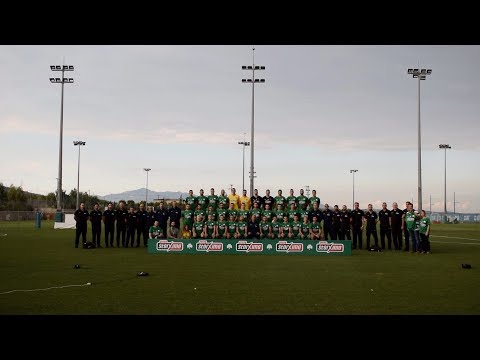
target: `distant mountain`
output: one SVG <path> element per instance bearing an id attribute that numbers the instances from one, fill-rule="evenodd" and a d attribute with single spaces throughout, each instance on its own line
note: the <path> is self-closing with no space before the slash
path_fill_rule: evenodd
<path id="1" fill-rule="evenodd" d="M 146 196 L 146 188 L 140 188 L 140 189 L 114 194 L 110 194 L 98 197 L 101 199 L 109 201 L 113 201 L 117 202 L 121 200 L 126 200 L 124 201 L 132 200 L 136 202 L 144 201 Z M 181 196 L 183 200 L 189 194 L 187 193 L 167 191 L 165 192 L 159 192 L 148 189 L 148 201 L 150 202 L 156 199 L 179 199 Z"/>

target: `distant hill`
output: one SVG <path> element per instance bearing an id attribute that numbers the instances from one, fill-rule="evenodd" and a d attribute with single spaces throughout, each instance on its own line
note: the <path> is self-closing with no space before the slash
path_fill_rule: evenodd
<path id="1" fill-rule="evenodd" d="M 104 195 L 105 196 L 99 196 L 99 198 L 104 200 L 117 202 L 121 200 L 126 200 L 124 201 L 132 200 L 136 202 L 143 201 L 145 200 L 146 192 L 146 188 L 141 188 L 136 190 L 126 191 L 121 193 Z M 189 193 L 175 192 L 170 191 L 160 192 L 155 191 L 148 189 L 148 201 L 150 202 L 156 199 L 162 198 L 169 199 L 179 199 L 181 196 L 183 200 Z"/>

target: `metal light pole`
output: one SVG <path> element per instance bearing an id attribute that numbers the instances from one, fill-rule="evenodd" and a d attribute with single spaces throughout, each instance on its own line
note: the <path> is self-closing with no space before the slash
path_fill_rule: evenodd
<path id="1" fill-rule="evenodd" d="M 245 186 L 244 182 L 245 178 L 244 179 L 245 167 L 245 147 L 250 145 L 250 142 L 246 142 L 245 139 L 243 142 L 239 142 L 237 143 L 243 146 L 243 159 L 242 176 L 242 191 L 245 190 Z M 245 138 L 245 133 L 244 136 Z"/>
<path id="2" fill-rule="evenodd" d="M 418 78 L 418 211 L 421 212 L 422 208 L 422 187 L 421 166 L 421 134 L 420 111 L 420 80 L 426 80 L 426 75 L 431 75 L 432 71 L 431 69 L 408 69 L 407 73 L 413 76 L 413 78 Z"/>
<path id="3" fill-rule="evenodd" d="M 50 78 L 51 83 L 61 83 L 61 105 L 60 128 L 59 157 L 58 181 L 57 182 L 57 212 L 56 216 L 55 221 L 60 222 L 62 221 L 62 217 L 61 213 L 62 207 L 62 194 L 63 196 L 62 187 L 62 159 L 63 137 L 63 110 L 64 88 L 64 83 L 74 83 L 73 78 L 64 78 L 64 71 L 74 71 L 74 66 L 70 65 L 51 65 L 50 67 L 52 71 L 62 71 L 62 78 Z"/>
<path id="4" fill-rule="evenodd" d="M 264 83 L 266 79 L 255 79 L 255 70 L 265 70 L 265 66 L 256 66 L 254 62 L 254 53 L 255 49 L 253 46 L 253 59 L 252 66 L 242 66 L 242 70 L 252 70 L 252 77 L 248 79 L 242 79 L 242 83 L 252 83 L 252 108 L 251 131 L 251 154 L 250 175 L 250 196 L 253 196 L 254 186 L 254 85 L 257 83 Z"/>
<path id="5" fill-rule="evenodd" d="M 453 203 L 454 207 L 454 214 L 456 214 L 456 203 L 460 203 L 458 202 L 456 202 L 455 191 L 454 194 L 454 199 Z"/>
<path id="6" fill-rule="evenodd" d="M 79 179 L 80 173 L 80 147 L 86 145 L 86 142 L 82 141 L 75 141 L 73 142 L 74 146 L 78 146 L 79 151 L 78 152 L 78 165 L 77 184 L 77 194 L 76 205 L 76 209 L 79 209 L 80 201 Z"/>
<path id="7" fill-rule="evenodd" d="M 151 169 L 152 168 L 144 168 L 143 170 L 145 171 L 147 175 L 146 180 L 146 197 L 145 206 L 147 206 L 148 202 L 148 174 Z"/>
<path id="8" fill-rule="evenodd" d="M 448 144 L 440 144 L 439 147 L 440 149 L 444 149 L 444 155 L 445 153 L 444 160 L 444 222 L 447 222 L 447 208 L 446 189 L 446 153 L 447 149 L 451 149 L 451 146 Z"/>
<path id="9" fill-rule="evenodd" d="M 356 172 L 357 172 L 359 171 L 355 169 L 351 169 L 353 170 L 349 170 L 351 171 L 349 172 L 353 174 L 353 188 L 352 205 L 352 211 L 354 208 L 355 198 L 355 194 L 354 177 Z"/>

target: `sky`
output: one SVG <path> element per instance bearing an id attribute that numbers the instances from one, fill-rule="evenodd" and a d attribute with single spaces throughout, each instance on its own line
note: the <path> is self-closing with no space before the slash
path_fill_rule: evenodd
<path id="1" fill-rule="evenodd" d="M 64 84 L 63 187 L 68 192 L 77 187 L 78 147 L 73 145 L 74 140 L 86 141 L 80 152 L 80 190 L 101 196 L 146 187 L 146 168 L 150 168 L 148 189 L 157 191 L 208 192 L 210 188 L 229 190 L 232 185 L 239 194 L 242 187 L 243 147 L 238 141 L 251 141 L 252 103 L 252 85 L 243 83 L 241 79 L 251 77 L 252 71 L 242 70 L 242 65 L 252 65 L 252 45 L 51 46 L 34 45 L 4 46 L 0 47 L 0 179 L 4 185 L 21 186 L 27 191 L 43 194 L 56 191 L 59 161 L 61 85 L 50 83 L 49 78 L 60 74 L 50 70 L 50 65 L 74 65 L 75 71 L 66 74 L 74 79 L 74 84 Z M 254 106 L 254 163 L 256 175 L 254 186 L 262 196 L 268 188 L 274 197 L 281 188 L 285 196 L 292 187 L 298 196 L 300 188 L 315 189 L 322 203 L 352 206 L 353 189 L 362 209 L 370 202 L 378 209 L 385 200 L 390 208 L 395 200 L 402 209 L 406 200 L 417 202 L 418 170 L 418 80 L 407 74 L 407 68 L 431 68 L 433 73 L 421 84 L 421 141 L 423 209 L 437 211 L 444 211 L 445 151 L 439 149 L 439 144 L 448 144 L 453 148 L 446 151 L 447 173 L 447 209 L 453 213 L 455 192 L 456 212 L 480 212 L 480 142 L 478 138 L 480 131 L 480 46 L 293 45 L 255 45 L 255 65 L 267 67 L 254 73 L 266 82 L 255 85 Z M 245 148 L 245 189 L 249 189 L 250 147 Z M 354 179 L 350 169 L 357 169 Z"/>

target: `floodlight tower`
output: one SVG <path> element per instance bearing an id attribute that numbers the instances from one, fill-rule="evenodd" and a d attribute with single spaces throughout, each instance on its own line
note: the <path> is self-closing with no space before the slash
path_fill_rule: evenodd
<path id="1" fill-rule="evenodd" d="M 418 79 L 418 201 L 418 211 L 421 212 L 422 208 L 422 186 L 421 165 L 421 134 L 420 111 L 420 84 L 421 80 L 426 80 L 427 75 L 431 75 L 432 71 L 431 69 L 425 69 L 408 69 L 407 73 Z"/>

